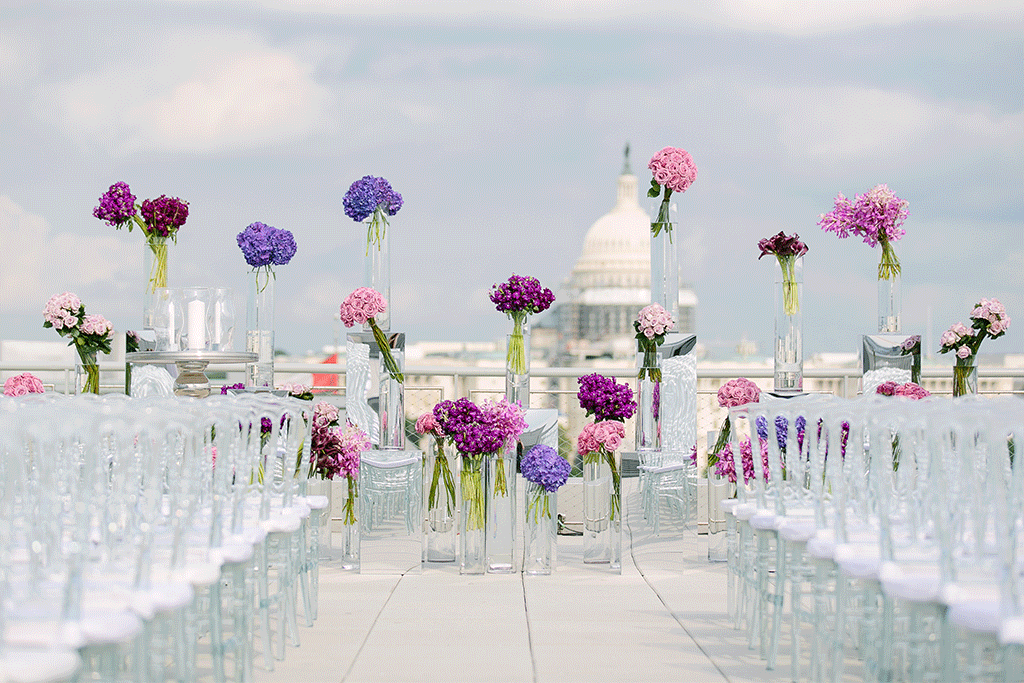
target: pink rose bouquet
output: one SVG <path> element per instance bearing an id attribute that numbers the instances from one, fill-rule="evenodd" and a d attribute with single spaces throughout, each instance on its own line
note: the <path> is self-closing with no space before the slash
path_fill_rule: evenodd
<path id="1" fill-rule="evenodd" d="M 697 169 L 690 154 L 684 150 L 678 148 L 666 147 L 654 155 L 647 166 L 652 173 L 651 187 L 648 191 L 648 197 L 656 198 L 663 193 L 663 197 L 656 220 L 651 224 L 652 234 L 656 237 L 663 228 L 668 231 L 671 240 L 670 198 L 673 192 L 685 192 L 697 176 Z"/>
<path id="2" fill-rule="evenodd" d="M 447 491 L 447 514 L 452 516 L 455 499 L 455 490 L 454 477 L 446 457 L 444 449 L 445 443 L 448 438 L 432 410 L 422 415 L 416 420 L 415 429 L 418 434 L 432 436 L 436 447 L 436 454 L 428 496 L 428 510 L 434 510 L 437 505 L 437 493 L 439 485 L 442 480 Z"/>
<path id="3" fill-rule="evenodd" d="M 840 193 L 835 199 L 833 211 L 820 216 L 818 225 L 827 231 L 836 233 L 839 238 L 848 238 L 851 234 L 860 236 L 871 247 L 881 244 L 882 254 L 878 270 L 878 280 L 888 280 L 900 274 L 900 264 L 891 245 L 905 234 L 902 226 L 908 215 L 908 202 L 899 198 L 887 185 L 881 184 L 866 193 L 858 195 L 852 202 Z"/>
<path id="4" fill-rule="evenodd" d="M 46 393 L 41 381 L 37 377 L 27 372 L 16 376 L 9 377 L 4 384 L 4 395 L 16 397 L 25 395 L 31 393 Z"/>
<path id="5" fill-rule="evenodd" d="M 975 357 L 985 337 L 995 339 L 1004 335 L 1009 328 L 1010 318 L 1006 312 L 1005 306 L 996 299 L 983 299 L 976 304 L 971 313 L 972 325 L 970 329 L 958 321 L 940 336 L 940 353 L 954 353 L 957 358 L 954 369 L 954 395 L 958 396 L 967 393 L 966 381 L 967 372 L 958 368 L 975 367 Z"/>
<path id="6" fill-rule="evenodd" d="M 893 381 L 887 381 L 879 384 L 876 388 L 876 393 L 881 395 L 892 396 L 904 396 L 914 400 L 919 400 L 927 397 L 931 395 L 926 389 L 913 382 L 908 382 L 903 384 L 899 384 Z"/>
<path id="7" fill-rule="evenodd" d="M 720 387 L 717 393 L 719 407 L 727 408 L 739 406 L 757 402 L 760 398 L 760 390 L 753 382 L 746 378 L 737 378 L 727 382 Z M 731 434 L 731 425 L 728 413 L 724 420 L 716 442 L 708 457 L 708 467 L 718 462 L 723 452 L 728 446 Z"/>
<path id="8" fill-rule="evenodd" d="M 100 315 L 86 315 L 84 306 L 79 298 L 70 291 L 52 296 L 43 311 L 44 320 L 43 327 L 56 329 L 60 337 L 70 337 L 69 346 L 75 346 L 86 372 L 86 382 L 83 390 L 87 393 L 99 393 L 99 368 L 96 358 L 98 352 L 110 354 L 111 350 L 113 324 Z"/>
<path id="9" fill-rule="evenodd" d="M 397 383 L 404 383 L 404 376 L 390 351 L 390 343 L 374 319 L 375 316 L 387 310 L 387 303 L 382 295 L 374 289 L 367 287 L 360 287 L 353 291 L 342 303 L 340 309 L 340 318 L 347 328 L 357 324 L 369 324 L 382 356 L 386 368 Z"/>
<path id="10" fill-rule="evenodd" d="M 343 475 L 348 481 L 348 495 L 343 508 L 344 524 L 353 524 L 357 521 L 355 503 L 357 499 L 356 488 L 356 479 L 359 471 L 362 452 L 371 448 L 367 434 L 350 423 L 343 428 L 339 423 L 339 411 L 337 407 L 322 400 L 314 406 L 311 455 L 310 460 L 310 475 L 314 474 L 323 479 L 333 479 Z"/>
<path id="11" fill-rule="evenodd" d="M 625 436 L 625 431 L 623 423 L 612 420 L 606 420 L 601 422 L 591 423 L 585 426 L 578 437 L 578 452 L 583 458 L 584 467 L 598 465 L 602 459 L 610 466 L 614 494 L 610 520 L 614 520 L 620 512 L 621 476 L 614 459 L 613 453 L 620 447 Z"/>
<path id="12" fill-rule="evenodd" d="M 638 350 L 644 353 L 643 362 L 637 378 L 642 379 L 646 376 L 654 382 L 661 382 L 661 372 L 657 362 L 657 349 L 664 341 L 666 333 L 676 324 L 671 315 L 659 304 L 653 303 L 642 309 L 634 323 L 635 334 L 638 344 Z"/>

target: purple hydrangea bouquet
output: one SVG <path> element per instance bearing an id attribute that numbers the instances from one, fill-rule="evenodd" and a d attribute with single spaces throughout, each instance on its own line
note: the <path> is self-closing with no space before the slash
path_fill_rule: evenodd
<path id="1" fill-rule="evenodd" d="M 43 313 L 44 319 L 43 328 L 54 328 L 61 337 L 70 337 L 69 346 L 74 346 L 81 360 L 86 373 L 86 378 L 83 391 L 87 393 L 99 393 L 99 367 L 97 361 L 97 352 L 109 354 L 111 350 L 113 324 L 100 315 L 87 315 L 84 306 L 78 296 L 69 291 L 52 296 L 47 303 Z"/>
<path id="2" fill-rule="evenodd" d="M 975 371 L 976 357 L 981 344 L 986 337 L 996 339 L 1004 335 L 1008 329 L 1011 321 L 1006 312 L 1005 306 L 996 299 L 982 299 L 973 309 L 970 315 L 972 323 L 970 329 L 958 321 L 940 336 L 940 353 L 954 353 L 956 357 L 953 392 L 957 396 L 973 393 L 968 386 L 968 376 Z"/>
<path id="3" fill-rule="evenodd" d="M 603 460 L 610 466 L 613 491 L 609 521 L 615 520 L 621 509 L 621 474 L 615 464 L 614 452 L 620 447 L 625 436 L 625 429 L 623 423 L 613 420 L 608 420 L 587 424 L 582 430 L 577 441 L 578 452 L 583 459 L 584 466 L 596 464 Z"/>
<path id="4" fill-rule="evenodd" d="M 376 244 L 379 250 L 388 224 L 387 217 L 396 215 L 403 205 L 402 195 L 394 191 L 390 183 L 385 178 L 367 175 L 353 182 L 343 198 L 343 206 L 345 214 L 357 222 L 362 222 L 369 218 L 366 253 L 369 254 L 370 244 Z"/>
<path id="5" fill-rule="evenodd" d="M 362 451 L 370 449 L 371 445 L 366 433 L 349 423 L 343 429 L 339 422 L 339 411 L 337 407 L 322 400 L 314 406 L 310 463 L 310 476 L 316 475 L 325 480 L 332 480 L 338 477 L 347 478 L 348 493 L 343 506 L 343 523 L 347 525 L 355 524 L 357 520 L 355 505 L 357 498 L 356 479 L 359 471 Z"/>
<path id="6" fill-rule="evenodd" d="M 839 238 L 846 238 L 853 234 L 861 237 L 871 248 L 881 244 L 882 254 L 878 269 L 878 280 L 889 280 L 900 274 L 900 264 L 891 244 L 906 234 L 902 227 L 908 215 L 908 202 L 899 198 L 887 185 L 881 184 L 862 194 L 857 195 L 852 202 L 840 193 L 836 198 L 833 210 L 820 216 L 818 224 L 827 231 L 836 233 Z"/>
<path id="7" fill-rule="evenodd" d="M 570 464 L 566 459 L 560 456 L 554 448 L 543 444 L 536 444 L 524 455 L 520 463 L 520 470 L 524 478 L 538 487 L 534 496 L 527 501 L 526 515 L 528 520 L 532 512 L 534 523 L 538 523 L 541 518 L 550 519 L 551 513 L 548 493 L 556 492 L 561 486 L 565 484 L 570 473 Z"/>
<path id="8" fill-rule="evenodd" d="M 649 305 L 641 310 L 634 324 L 639 351 L 643 352 L 643 362 L 637 378 L 642 380 L 646 375 L 652 382 L 661 383 L 662 375 L 657 359 L 657 349 L 664 341 L 666 333 L 674 326 L 675 322 L 670 314 L 659 304 L 654 303 Z"/>
<path id="9" fill-rule="evenodd" d="M 797 259 L 807 253 L 808 249 L 795 232 L 792 236 L 786 236 L 781 230 L 776 236 L 760 240 L 758 244 L 760 251 L 759 259 L 765 255 L 775 255 L 782 271 L 783 283 L 783 300 L 785 315 L 793 315 L 799 311 L 799 288 L 797 283 L 795 270 Z"/>
<path id="10" fill-rule="evenodd" d="M 360 287 L 353 291 L 342 303 L 340 309 L 340 318 L 345 327 L 351 327 L 356 324 L 369 324 L 380 350 L 382 359 L 386 368 L 396 382 L 400 384 L 404 383 L 404 376 L 390 351 L 390 345 L 386 337 L 374 319 L 376 315 L 383 313 L 387 307 L 387 303 L 380 293 L 369 287 Z"/>
<path id="11" fill-rule="evenodd" d="M 442 428 L 432 410 L 420 416 L 415 423 L 415 431 L 421 435 L 432 435 L 436 448 L 436 454 L 428 496 L 428 509 L 433 510 L 436 505 L 438 488 L 442 479 L 447 490 L 447 515 L 453 515 L 453 504 L 455 500 L 455 490 L 454 477 L 444 452 L 445 443 L 449 438 Z"/>
<path id="12" fill-rule="evenodd" d="M 580 388 L 577 395 L 580 405 L 585 411 L 585 417 L 594 416 L 595 422 L 614 420 L 622 422 L 632 417 L 637 409 L 637 404 L 633 399 L 633 393 L 628 384 L 617 384 L 613 378 L 604 377 L 598 373 L 595 373 L 577 378 Z"/>
<path id="13" fill-rule="evenodd" d="M 152 294 L 156 288 L 167 286 L 167 238 L 176 243 L 177 232 L 186 221 L 189 213 L 188 203 L 178 198 L 162 195 L 156 199 L 147 199 L 137 206 L 136 197 L 132 193 L 128 184 L 122 181 L 114 184 L 99 198 L 99 205 L 92 210 L 95 217 L 118 229 L 127 226 L 129 232 L 137 225 L 145 235 L 148 245 L 154 257 L 152 268 L 149 274 L 148 293 Z"/>
<path id="14" fill-rule="evenodd" d="M 718 403 L 720 407 L 727 408 L 734 407 L 756 402 L 760 399 L 760 390 L 751 380 L 744 378 L 735 378 L 722 385 L 717 392 Z M 708 467 L 715 465 L 728 445 L 731 433 L 731 425 L 729 416 L 727 413 L 715 444 L 708 454 Z"/>
<path id="15" fill-rule="evenodd" d="M 652 173 L 651 186 L 648 191 L 648 197 L 655 198 L 662 194 L 662 199 L 656 219 L 651 225 L 652 235 L 657 237 L 663 229 L 667 231 L 671 241 L 670 198 L 673 192 L 684 193 L 697 177 L 697 169 L 690 154 L 681 148 L 666 147 L 654 155 L 647 166 Z"/>
<path id="16" fill-rule="evenodd" d="M 246 261 L 253 269 L 257 276 L 257 287 L 261 272 L 264 277 L 264 288 L 274 274 L 272 266 L 288 264 L 296 252 L 297 246 L 293 235 L 289 230 L 278 229 L 260 222 L 253 222 L 236 236 L 237 243 L 243 254 Z"/>
<path id="17" fill-rule="evenodd" d="M 521 276 L 513 274 L 506 282 L 493 285 L 489 299 L 495 304 L 498 311 L 506 313 L 513 322 L 513 331 L 510 336 L 507 352 L 507 361 L 509 369 L 516 375 L 525 374 L 527 369 L 525 349 L 524 328 L 528 316 L 547 310 L 554 301 L 554 295 L 551 290 L 543 287 L 537 278 L 528 276 Z"/>

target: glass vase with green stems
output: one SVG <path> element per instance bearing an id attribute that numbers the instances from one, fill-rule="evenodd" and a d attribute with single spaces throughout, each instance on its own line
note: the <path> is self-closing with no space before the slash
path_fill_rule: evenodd
<path id="1" fill-rule="evenodd" d="M 592 451 L 583 455 L 584 466 L 600 464 L 602 460 L 609 466 L 611 474 L 612 484 L 612 494 L 609 521 L 614 521 L 621 513 L 621 475 L 615 461 L 614 452 L 607 449 L 601 445 L 596 451 Z"/>
<path id="2" fill-rule="evenodd" d="M 447 512 L 449 516 L 453 513 L 453 506 L 455 499 L 455 490 L 454 477 L 444 451 L 445 437 L 435 437 L 436 455 L 428 495 L 428 509 L 434 509 L 437 504 L 439 486 L 442 481 L 447 492 Z"/>

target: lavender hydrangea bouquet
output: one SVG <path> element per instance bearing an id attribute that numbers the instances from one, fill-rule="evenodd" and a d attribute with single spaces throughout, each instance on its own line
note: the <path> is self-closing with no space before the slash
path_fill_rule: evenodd
<path id="1" fill-rule="evenodd" d="M 402 195 L 394 191 L 390 183 L 385 178 L 367 175 L 353 182 L 343 198 L 344 213 L 358 223 L 370 218 L 367 228 L 367 255 L 370 251 L 370 245 L 375 244 L 379 250 L 388 225 L 387 217 L 396 215 L 403 205 Z"/>
<path id="2" fill-rule="evenodd" d="M 99 367 L 97 361 L 97 352 L 110 354 L 111 350 L 113 324 L 100 315 L 87 315 L 84 306 L 78 296 L 70 292 L 65 292 L 49 298 L 43 313 L 44 319 L 43 328 L 54 328 L 61 337 L 70 337 L 69 346 L 74 346 L 79 356 L 85 375 L 82 392 L 99 394 Z"/>
<path id="3" fill-rule="evenodd" d="M 258 288 L 263 289 L 272 277 L 276 277 L 273 271 L 273 265 L 287 265 L 298 249 L 293 235 L 289 230 L 278 229 L 260 222 L 253 222 L 236 236 L 237 243 L 242 252 L 247 263 L 256 275 Z M 262 273 L 264 283 L 262 287 L 258 284 Z"/>
<path id="4" fill-rule="evenodd" d="M 529 399 L 528 350 L 526 341 L 528 332 L 528 316 L 548 310 L 554 300 L 554 295 L 551 290 L 543 287 L 536 277 L 513 275 L 505 282 L 493 285 L 489 299 L 495 304 L 498 311 L 506 313 L 513 322 L 513 330 L 508 339 L 507 349 L 506 398 L 511 402 L 519 402 L 524 408 L 528 407 Z"/>
<path id="5" fill-rule="evenodd" d="M 556 492 L 567 480 L 570 470 L 569 462 L 560 456 L 554 448 L 543 444 L 536 444 L 524 455 L 520 464 L 520 470 L 529 485 L 526 491 L 524 573 L 531 575 L 549 575 L 552 569 L 554 549 L 557 537 L 557 528 L 555 516 L 557 509 Z"/>

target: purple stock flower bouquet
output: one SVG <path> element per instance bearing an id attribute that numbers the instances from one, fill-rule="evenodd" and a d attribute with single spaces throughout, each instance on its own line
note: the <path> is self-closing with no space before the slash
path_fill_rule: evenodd
<path id="1" fill-rule="evenodd" d="M 759 259 L 765 255 L 775 255 L 782 271 L 784 308 L 786 315 L 793 315 L 799 311 L 799 289 L 796 282 L 795 271 L 796 259 L 807 253 L 808 249 L 795 232 L 792 236 L 786 236 L 781 230 L 776 236 L 760 240 L 758 244 L 760 251 Z"/>
<path id="2" fill-rule="evenodd" d="M 676 324 L 671 316 L 660 304 L 652 303 L 641 310 L 634 322 L 635 336 L 638 343 L 638 350 L 644 353 L 642 365 L 637 378 L 642 380 L 646 375 L 652 382 L 661 383 L 662 374 L 657 361 L 657 348 L 664 342 L 666 333 Z"/>
<path id="3" fill-rule="evenodd" d="M 866 193 L 857 195 L 852 202 L 841 193 L 836 197 L 833 210 L 820 216 L 818 224 L 827 231 L 836 233 L 839 238 L 848 238 L 851 234 L 860 236 L 868 246 L 882 245 L 882 253 L 878 269 L 878 280 L 889 280 L 900 274 L 900 264 L 891 244 L 906 234 L 902 227 L 908 215 L 908 202 L 899 198 L 887 185 L 880 184 Z"/>
<path id="4" fill-rule="evenodd" d="M 554 300 L 554 293 L 549 289 L 543 287 L 537 278 L 528 276 L 521 276 L 513 274 L 506 282 L 493 285 L 489 299 L 495 304 L 498 311 L 506 313 L 513 322 L 513 331 L 510 337 L 507 353 L 507 363 L 514 374 L 526 374 L 525 342 L 523 329 L 528 315 L 542 312 L 548 309 Z"/>
<path id="5" fill-rule="evenodd" d="M 526 480 L 537 485 L 538 489 L 533 497 L 527 501 L 527 519 L 532 512 L 536 524 L 542 517 L 550 520 L 551 514 L 548 493 L 556 492 L 567 480 L 571 469 L 567 460 L 559 455 L 555 449 L 543 444 L 536 444 L 523 457 L 520 463 L 520 471 Z"/>
<path id="6" fill-rule="evenodd" d="M 92 210 L 95 217 L 118 229 L 127 226 L 129 232 L 137 225 L 146 236 L 147 243 L 154 256 L 153 268 L 149 275 L 149 294 L 153 293 L 157 287 L 167 287 L 167 238 L 176 243 L 177 232 L 186 221 L 189 213 L 188 203 L 178 198 L 162 195 L 156 199 L 146 199 L 139 206 L 127 183 L 120 181 L 112 185 L 99 199 L 99 205 Z"/>
<path id="7" fill-rule="evenodd" d="M 403 205 L 402 195 L 394 191 L 390 183 L 385 178 L 367 175 L 353 182 L 343 198 L 344 213 L 358 223 L 369 218 L 366 253 L 369 254 L 370 245 L 376 243 L 379 250 L 388 224 L 387 217 L 396 215 Z"/>
<path id="8" fill-rule="evenodd" d="M 340 307 L 340 318 L 345 327 L 351 327 L 356 324 L 369 324 L 380 351 L 385 367 L 396 382 L 400 384 L 404 383 L 404 376 L 390 351 L 390 344 L 373 317 L 386 311 L 387 303 L 382 295 L 374 289 L 367 287 L 360 287 L 353 291 L 343 302 Z"/>
<path id="9" fill-rule="evenodd" d="M 666 147 L 654 155 L 647 166 L 652 172 L 651 186 L 648 191 L 648 197 L 655 198 L 663 194 L 656 220 L 651 223 L 652 236 L 658 236 L 663 229 L 667 231 L 671 241 L 670 198 L 673 192 L 685 192 L 697 176 L 697 169 L 690 154 L 681 148 Z"/>
<path id="10" fill-rule="evenodd" d="M 272 265 L 287 265 L 296 252 L 297 246 L 293 235 L 289 230 L 278 229 L 260 222 L 253 222 L 236 236 L 236 241 L 244 256 L 247 264 L 251 266 L 259 279 L 259 273 L 263 271 L 266 282 L 274 274 Z"/>
<path id="11" fill-rule="evenodd" d="M 578 400 L 587 417 L 593 415 L 596 422 L 608 420 L 616 420 L 622 422 L 632 417 L 637 409 L 637 404 L 633 399 L 633 393 L 628 384 L 617 384 L 614 379 L 602 376 L 598 372 L 578 378 L 580 388 L 578 392 Z"/>
<path id="12" fill-rule="evenodd" d="M 99 393 L 99 368 L 96 357 L 98 352 L 109 354 L 111 350 L 113 324 L 100 315 L 87 315 L 84 306 L 78 296 L 69 291 L 52 296 L 48 301 L 43 312 L 44 319 L 43 328 L 54 328 L 61 337 L 70 337 L 69 346 L 74 346 L 81 360 L 86 373 L 86 382 L 83 390 L 87 393 Z"/>

